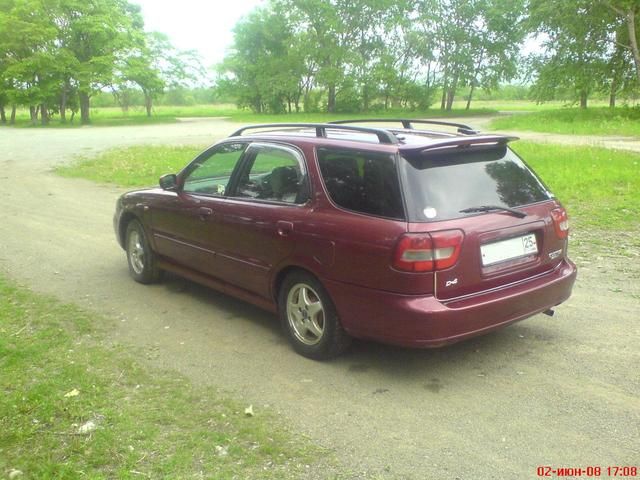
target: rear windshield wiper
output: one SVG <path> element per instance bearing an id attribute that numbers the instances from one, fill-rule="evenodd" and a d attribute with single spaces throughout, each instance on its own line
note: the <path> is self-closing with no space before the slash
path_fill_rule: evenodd
<path id="1" fill-rule="evenodd" d="M 507 207 L 500 206 L 494 205 L 483 205 L 481 206 L 471 207 L 458 211 L 461 213 L 486 212 L 494 210 L 500 210 L 508 212 L 519 218 L 523 218 L 527 216 L 526 213 L 519 210 Z"/>

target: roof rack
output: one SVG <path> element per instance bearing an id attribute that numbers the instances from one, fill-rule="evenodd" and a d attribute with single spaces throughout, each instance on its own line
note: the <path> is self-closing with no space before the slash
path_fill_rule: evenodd
<path id="1" fill-rule="evenodd" d="M 465 124 L 443 121 L 432 120 L 412 119 L 384 118 L 372 118 L 370 119 L 363 119 L 343 120 L 333 121 L 328 123 L 336 125 L 338 124 L 361 123 L 384 122 L 398 122 L 402 124 L 403 128 L 414 130 L 412 123 L 439 125 L 453 127 L 457 127 L 457 132 L 466 135 L 474 135 L 480 132 Z"/>
<path id="2" fill-rule="evenodd" d="M 353 131 L 356 132 L 375 134 L 381 144 L 397 144 L 399 139 L 391 132 L 384 129 L 356 126 L 350 126 L 331 123 L 273 123 L 271 124 L 262 124 L 247 126 L 239 129 L 230 135 L 230 137 L 241 136 L 243 132 L 251 129 L 268 128 L 297 127 L 310 128 L 314 128 L 316 132 L 316 137 L 327 138 L 326 129 Z"/>

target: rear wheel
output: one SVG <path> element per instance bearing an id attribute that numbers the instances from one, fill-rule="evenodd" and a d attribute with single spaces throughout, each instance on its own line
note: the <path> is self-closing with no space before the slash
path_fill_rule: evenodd
<path id="1" fill-rule="evenodd" d="M 157 264 L 156 255 L 151 249 L 143 228 L 141 224 L 138 220 L 131 220 L 127 226 L 126 235 L 126 251 L 130 275 L 138 282 L 145 284 L 155 283 L 160 280 L 162 273 Z"/>
<path id="2" fill-rule="evenodd" d="M 280 319 L 284 330 L 295 350 L 301 355 L 318 360 L 322 360 L 334 357 L 344 352 L 350 344 L 351 339 L 342 327 L 334 305 L 326 291 L 319 281 L 309 274 L 302 272 L 294 272 L 286 277 L 280 289 L 278 301 Z"/>

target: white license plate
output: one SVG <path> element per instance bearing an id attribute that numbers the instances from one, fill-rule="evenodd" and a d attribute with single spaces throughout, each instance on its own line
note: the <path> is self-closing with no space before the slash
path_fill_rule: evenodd
<path id="1" fill-rule="evenodd" d="M 488 266 L 501 262 L 538 253 L 538 249 L 535 234 L 528 234 L 523 236 L 487 244 L 481 246 L 482 266 Z"/>

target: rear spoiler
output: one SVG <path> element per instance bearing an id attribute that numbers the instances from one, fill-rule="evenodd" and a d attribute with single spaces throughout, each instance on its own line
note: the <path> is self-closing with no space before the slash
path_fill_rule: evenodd
<path id="1" fill-rule="evenodd" d="M 463 137 L 450 138 L 433 140 L 429 145 L 400 147 L 401 153 L 420 154 L 436 153 L 443 151 L 476 147 L 481 147 L 502 146 L 512 141 L 518 140 L 520 137 L 499 135 L 481 135 L 483 136 Z"/>

